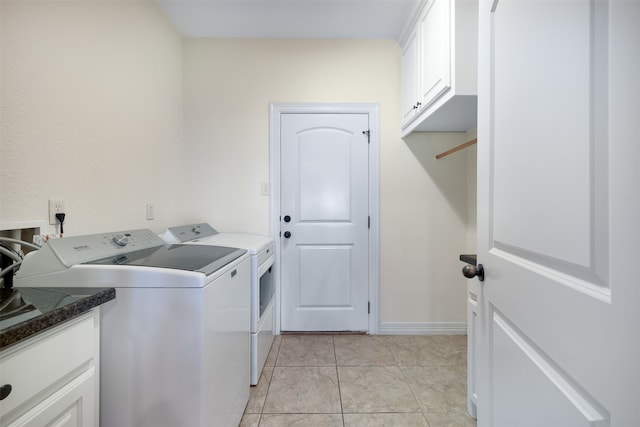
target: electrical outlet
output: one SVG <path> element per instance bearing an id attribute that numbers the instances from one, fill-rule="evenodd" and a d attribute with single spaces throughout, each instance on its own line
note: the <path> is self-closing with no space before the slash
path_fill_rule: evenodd
<path id="1" fill-rule="evenodd" d="M 56 213 L 67 213 L 65 209 L 65 204 L 64 200 L 59 200 L 49 199 L 49 225 L 55 225 L 59 223 L 55 216 Z"/>
<path id="2" fill-rule="evenodd" d="M 149 220 L 153 220 L 154 218 L 154 205 L 150 203 L 147 203 L 146 208 L 146 219 Z"/>

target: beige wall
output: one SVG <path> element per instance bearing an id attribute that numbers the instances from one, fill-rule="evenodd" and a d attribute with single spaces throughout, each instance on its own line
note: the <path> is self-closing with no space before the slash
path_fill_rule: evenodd
<path id="1" fill-rule="evenodd" d="M 7 223 L 47 219 L 48 198 L 65 199 L 67 211 L 65 233 L 81 234 L 144 227 L 160 230 L 176 221 L 176 199 L 182 155 L 182 40 L 168 21 L 151 2 L 10 1 L 2 0 L 0 44 L 1 61 L 0 196 L 0 223 Z M 145 209 L 147 202 L 155 204 L 156 220 L 146 222 Z"/>
<path id="2" fill-rule="evenodd" d="M 184 42 L 185 105 L 185 157 L 184 192 L 180 204 L 184 218 L 190 221 L 205 220 L 226 231 L 240 230 L 266 234 L 270 231 L 268 197 L 260 195 L 260 185 L 269 179 L 269 119 L 268 106 L 270 102 L 364 102 L 380 104 L 381 154 L 381 322 L 462 322 L 466 321 L 465 296 L 466 283 L 461 275 L 458 254 L 466 251 L 467 192 L 466 155 L 461 153 L 440 161 L 434 160 L 434 155 L 464 141 L 463 133 L 415 134 L 403 141 L 400 137 L 400 47 L 392 41 L 336 40 L 253 40 L 189 39 Z"/>
<path id="3" fill-rule="evenodd" d="M 260 195 L 260 185 L 269 178 L 268 102 L 364 102 L 380 104 L 381 134 L 381 321 L 386 324 L 465 322 L 465 284 L 457 257 L 467 244 L 467 154 L 459 153 L 437 162 L 433 156 L 464 140 L 463 133 L 414 134 L 405 140 L 400 139 L 400 49 L 394 41 L 244 40 L 182 40 L 152 2 L 15 2 L 1 1 L 1 32 L 0 223 L 46 219 L 48 198 L 65 199 L 68 213 L 66 233 L 79 234 L 143 227 L 159 232 L 168 226 L 195 220 L 206 220 L 223 230 L 269 233 L 268 197 Z M 154 203 L 157 220 L 145 221 L 145 204 Z"/>
<path id="4" fill-rule="evenodd" d="M 436 155 L 465 141 L 465 133 L 427 133 L 418 132 L 410 135 L 398 144 L 392 143 L 383 150 L 382 171 L 382 205 L 381 322 L 453 323 L 466 321 L 466 279 L 460 274 L 462 265 L 458 259 L 460 253 L 465 252 L 467 245 L 466 225 L 467 221 L 467 153 L 462 151 L 439 160 L 434 159 Z"/>
<path id="5" fill-rule="evenodd" d="M 380 104 L 382 140 L 400 143 L 398 115 L 399 101 L 400 50 L 394 41 L 332 40 L 261 40 L 187 39 L 184 46 L 185 82 L 185 191 L 182 205 L 185 217 L 197 219 L 197 214 L 226 231 L 239 230 L 267 234 L 269 230 L 268 197 L 261 196 L 261 182 L 269 182 L 269 102 L 371 102 Z"/>

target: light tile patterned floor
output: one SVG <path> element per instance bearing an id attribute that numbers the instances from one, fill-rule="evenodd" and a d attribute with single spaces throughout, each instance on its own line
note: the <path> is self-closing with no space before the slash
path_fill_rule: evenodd
<path id="1" fill-rule="evenodd" d="M 276 337 L 258 385 L 251 388 L 251 394 L 240 427 L 414 427 L 476 427 L 476 421 L 466 414 L 466 336 L 379 336 L 357 335 L 284 335 Z"/>

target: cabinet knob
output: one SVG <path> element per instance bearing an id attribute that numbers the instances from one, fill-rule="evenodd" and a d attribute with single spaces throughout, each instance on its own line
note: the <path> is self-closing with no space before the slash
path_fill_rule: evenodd
<path id="1" fill-rule="evenodd" d="M 12 386 L 9 384 L 5 384 L 1 386 L 0 387 L 0 400 L 4 400 L 7 396 L 8 397 L 12 390 Z"/>

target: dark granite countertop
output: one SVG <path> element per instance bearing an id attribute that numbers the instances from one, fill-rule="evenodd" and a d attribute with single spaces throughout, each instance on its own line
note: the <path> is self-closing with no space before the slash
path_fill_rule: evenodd
<path id="1" fill-rule="evenodd" d="M 461 254 L 459 259 L 464 262 L 468 264 L 475 265 L 473 266 L 477 265 L 477 255 L 475 254 Z"/>
<path id="2" fill-rule="evenodd" d="M 29 288 L 23 287 L 14 287 L 13 292 L 0 289 L 0 350 L 69 319 L 73 318 L 115 298 L 116 294 L 114 288 L 74 288 L 40 287 Z"/>

